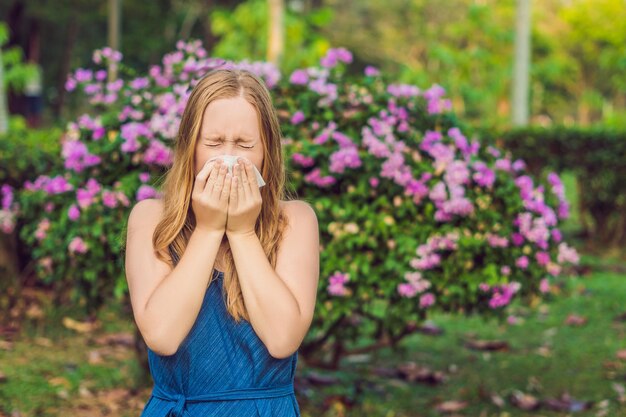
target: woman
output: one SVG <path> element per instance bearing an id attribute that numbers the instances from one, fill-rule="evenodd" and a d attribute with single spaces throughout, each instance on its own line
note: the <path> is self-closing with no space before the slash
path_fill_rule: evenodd
<path id="1" fill-rule="evenodd" d="M 215 69 L 203 77 L 193 88 L 182 116 L 174 151 L 174 162 L 167 174 L 162 189 L 162 199 L 147 199 L 136 203 L 129 216 L 126 250 L 126 272 L 134 318 L 147 345 L 150 369 L 155 383 L 152 394 L 142 412 L 141 417 L 172 416 L 202 417 L 219 416 L 300 416 L 293 386 L 298 348 L 312 323 L 319 275 L 319 243 L 317 218 L 310 205 L 300 200 L 283 201 L 285 174 L 282 156 L 280 127 L 268 90 L 258 77 L 245 70 Z M 238 157 L 231 174 L 221 160 L 228 156 Z M 255 168 L 267 184 L 259 188 Z"/>

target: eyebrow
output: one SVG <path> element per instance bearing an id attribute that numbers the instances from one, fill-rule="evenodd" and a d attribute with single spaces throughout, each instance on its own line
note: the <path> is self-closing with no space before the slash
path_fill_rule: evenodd
<path id="1" fill-rule="evenodd" d="M 214 133 L 209 135 L 204 138 L 208 140 L 220 139 L 224 139 L 223 135 Z M 237 141 L 246 141 L 250 142 L 255 140 L 251 137 L 249 137 L 244 135 L 239 135 L 236 140 Z"/>

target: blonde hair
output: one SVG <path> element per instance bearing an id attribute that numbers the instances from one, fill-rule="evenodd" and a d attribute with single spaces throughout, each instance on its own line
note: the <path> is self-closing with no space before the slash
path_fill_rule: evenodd
<path id="1" fill-rule="evenodd" d="M 285 184 L 285 170 L 282 153 L 280 124 L 269 92 L 263 81 L 251 72 L 241 69 L 214 69 L 200 79 L 191 92 L 182 116 L 175 144 L 173 163 L 165 175 L 161 189 L 164 209 L 162 217 L 155 230 L 152 239 L 158 258 L 174 267 L 180 258 L 195 227 L 195 218 L 191 205 L 191 196 L 195 178 L 194 163 L 196 144 L 199 139 L 204 111 L 211 102 L 223 98 L 243 97 L 254 107 L 257 113 L 263 149 L 263 162 L 260 172 L 267 184 L 260 188 L 263 204 L 255 226 L 255 230 L 266 255 L 273 268 L 276 264 L 276 257 L 283 232 L 287 224 L 287 218 L 280 208 L 280 199 L 286 197 Z M 241 318 L 250 321 L 244 302 L 230 246 L 224 256 L 224 271 L 225 304 L 230 315 L 239 323 Z"/>

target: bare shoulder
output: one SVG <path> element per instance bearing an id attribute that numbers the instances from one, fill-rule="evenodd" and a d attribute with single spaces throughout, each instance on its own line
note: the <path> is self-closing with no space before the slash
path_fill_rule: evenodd
<path id="1" fill-rule="evenodd" d="M 128 229 L 136 227 L 142 224 L 155 224 L 160 218 L 163 212 L 163 202 L 161 199 L 149 198 L 140 201 L 136 203 L 131 210 L 128 220 Z"/>
<path id="2" fill-rule="evenodd" d="M 289 224 L 300 223 L 308 223 L 317 227 L 317 217 L 315 212 L 312 206 L 308 202 L 301 200 L 290 200 L 288 201 L 280 201 L 282 208 L 289 219 Z"/>

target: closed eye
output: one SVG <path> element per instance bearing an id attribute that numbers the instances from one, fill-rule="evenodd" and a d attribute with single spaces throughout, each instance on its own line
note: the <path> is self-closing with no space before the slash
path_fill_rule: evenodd
<path id="1" fill-rule="evenodd" d="M 220 144 L 209 144 L 205 146 L 213 147 L 216 147 L 222 145 Z M 249 149 L 253 148 L 255 146 L 250 146 L 238 145 L 244 148 Z"/>

